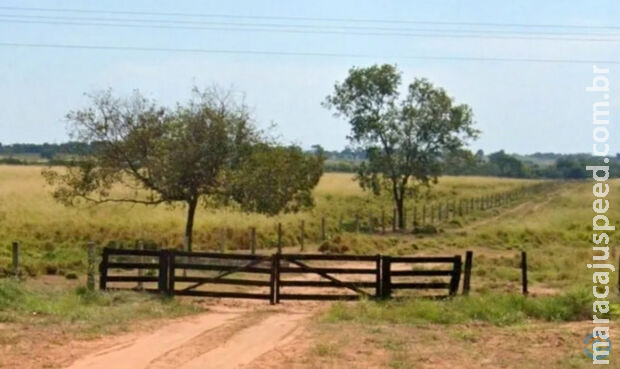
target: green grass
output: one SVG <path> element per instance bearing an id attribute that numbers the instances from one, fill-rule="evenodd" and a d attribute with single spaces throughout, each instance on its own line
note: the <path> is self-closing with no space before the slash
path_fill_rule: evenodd
<path id="1" fill-rule="evenodd" d="M 81 335 L 95 335 L 127 328 L 125 324 L 131 321 L 146 319 L 179 316 L 197 312 L 198 308 L 175 300 L 163 298 L 157 296 L 131 292 L 91 292 L 81 287 L 71 289 L 28 286 L 17 281 L 5 279 L 0 281 L 0 322 L 28 324 L 30 326 L 63 325 Z"/>
<path id="2" fill-rule="evenodd" d="M 521 323 L 531 320 L 538 320 L 555 322 L 591 319 L 592 315 L 592 299 L 587 290 L 583 289 L 561 295 L 532 298 L 516 294 L 495 294 L 491 293 L 479 296 L 463 297 L 441 300 L 419 299 L 395 300 L 383 302 L 366 301 L 354 305 L 336 304 L 322 317 L 322 321 L 329 323 L 350 322 L 364 324 L 379 324 L 383 323 L 412 325 L 432 323 L 439 324 L 457 324 L 475 322 L 485 322 L 498 326 L 503 326 Z M 618 304 L 612 304 L 612 316 L 618 311 Z"/>

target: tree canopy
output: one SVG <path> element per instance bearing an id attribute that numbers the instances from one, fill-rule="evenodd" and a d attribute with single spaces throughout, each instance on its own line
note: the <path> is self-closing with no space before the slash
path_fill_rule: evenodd
<path id="1" fill-rule="evenodd" d="M 420 186 L 428 186 L 436 180 L 442 169 L 442 158 L 445 152 L 453 152 L 462 148 L 468 140 L 477 137 L 478 132 L 474 127 L 472 110 L 466 105 L 456 105 L 446 91 L 436 87 L 426 79 L 417 78 L 406 87 L 406 94 L 401 98 L 401 73 L 395 66 L 385 64 L 362 68 L 351 68 L 345 81 L 335 84 L 333 93 L 326 98 L 324 105 L 334 111 L 336 115 L 347 119 L 351 127 L 350 140 L 365 149 L 367 158 L 360 166 L 358 177 L 360 185 L 377 193 L 385 189 L 391 192 L 398 212 L 400 229 L 404 227 L 404 198 L 416 193 Z"/>
<path id="2" fill-rule="evenodd" d="M 127 202 L 150 205 L 184 203 L 188 207 L 185 233 L 187 248 L 191 249 L 194 218 L 198 205 L 238 203 L 242 209 L 272 214 L 282 211 L 295 211 L 312 205 L 311 191 L 316 185 L 322 173 L 323 157 L 304 155 L 299 148 L 280 146 L 265 137 L 254 125 L 247 108 L 235 100 L 233 94 L 213 88 L 204 90 L 194 89 L 191 100 L 172 109 L 161 106 L 136 92 L 128 98 L 117 98 L 109 90 L 90 95 L 92 105 L 84 109 L 70 112 L 67 117 L 72 126 L 70 132 L 74 140 L 93 146 L 91 154 L 71 163 L 62 172 L 51 167 L 42 173 L 54 188 L 53 197 L 67 205 L 76 205 L 85 201 L 94 203 Z M 119 184 L 136 191 L 119 194 L 113 187 Z M 274 167 L 282 163 L 286 164 L 285 170 Z"/>

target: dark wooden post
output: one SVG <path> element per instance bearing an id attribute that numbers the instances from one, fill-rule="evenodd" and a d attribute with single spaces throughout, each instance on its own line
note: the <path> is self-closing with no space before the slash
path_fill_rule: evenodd
<path id="1" fill-rule="evenodd" d="M 169 265 L 168 250 L 160 250 L 159 255 L 159 260 L 158 283 L 158 293 L 169 294 L 168 287 L 168 279 Z"/>
<path id="2" fill-rule="evenodd" d="M 324 242 L 327 238 L 326 233 L 326 221 L 325 216 L 322 216 L 321 219 L 321 238 Z"/>
<path id="3" fill-rule="evenodd" d="M 168 294 L 172 297 L 175 293 L 175 282 L 176 274 L 175 276 L 176 264 L 176 251 L 171 249 L 168 253 L 168 263 L 169 263 L 168 267 L 169 271 L 168 278 Z"/>
<path id="4" fill-rule="evenodd" d="M 144 249 L 142 240 L 138 240 L 137 243 L 137 248 L 138 250 L 142 250 Z M 144 272 L 142 268 L 138 268 L 138 276 L 140 280 L 144 276 Z M 143 282 L 139 281 L 137 285 L 138 290 L 143 290 Z M 139 260 L 140 264 L 145 262 L 144 258 L 144 255 L 140 255 Z"/>
<path id="5" fill-rule="evenodd" d="M 19 256 L 20 250 L 20 246 L 19 242 L 16 241 L 12 243 L 12 259 L 13 275 L 16 279 L 19 278 L 19 260 L 20 260 Z"/>
<path id="6" fill-rule="evenodd" d="M 282 225 L 280 221 L 277 226 L 277 252 L 280 253 L 282 252 Z"/>
<path id="7" fill-rule="evenodd" d="M 273 256 L 273 262 L 272 267 L 273 265 L 272 275 L 273 281 L 272 285 L 273 290 L 272 294 L 273 294 L 274 303 L 277 304 L 280 302 L 280 270 L 281 258 L 281 254 L 277 254 Z"/>
<path id="8" fill-rule="evenodd" d="M 522 291 L 523 295 L 528 295 L 528 288 L 527 267 L 527 254 L 524 250 L 521 253 L 521 259 L 522 279 Z"/>
<path id="9" fill-rule="evenodd" d="M 99 268 L 100 275 L 99 288 L 102 292 L 103 291 L 107 289 L 107 277 L 109 258 L 109 250 L 106 248 L 104 248 L 102 254 L 102 259 Z"/>
<path id="10" fill-rule="evenodd" d="M 381 291 L 383 299 L 387 299 L 391 297 L 391 256 L 383 256 L 382 261 L 382 286 Z"/>
<path id="11" fill-rule="evenodd" d="M 464 270 L 463 291 L 464 296 L 465 295 L 469 295 L 470 290 L 471 276 L 472 269 L 473 263 L 473 252 L 471 251 L 466 251 L 466 254 Z"/>
<path id="12" fill-rule="evenodd" d="M 454 296 L 457 294 L 460 282 L 461 271 L 462 269 L 462 259 L 460 255 L 456 255 L 454 258 L 454 264 L 453 271 L 450 283 L 450 293 L 449 291 L 450 296 Z"/>
<path id="13" fill-rule="evenodd" d="M 278 280 L 279 280 L 278 276 L 279 272 L 279 261 L 280 255 L 281 254 L 277 253 L 271 256 L 271 261 L 270 288 L 270 304 L 273 305 L 277 303 L 279 299 L 278 297 L 279 287 Z"/>
<path id="14" fill-rule="evenodd" d="M 382 297 L 381 289 L 382 277 L 381 279 L 382 268 L 381 270 L 382 265 L 381 260 L 382 262 L 382 257 L 379 253 L 376 256 L 376 269 L 375 290 L 375 297 L 378 299 Z"/>
<path id="15" fill-rule="evenodd" d="M 95 290 L 95 246 L 94 242 L 89 242 L 87 245 L 87 288 L 90 292 Z"/>
<path id="16" fill-rule="evenodd" d="M 304 246 L 305 228 L 305 220 L 301 220 L 300 227 L 300 251 L 304 252 Z"/>
<path id="17" fill-rule="evenodd" d="M 255 255 L 256 253 L 256 229 L 255 227 L 251 227 L 250 230 L 250 250 L 252 255 Z"/>

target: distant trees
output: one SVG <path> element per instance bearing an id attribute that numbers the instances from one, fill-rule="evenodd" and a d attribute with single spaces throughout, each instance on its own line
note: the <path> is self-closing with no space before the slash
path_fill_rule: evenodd
<path id="1" fill-rule="evenodd" d="M 360 164 L 357 177 L 362 188 L 370 190 L 377 194 L 384 190 L 391 192 L 397 212 L 399 228 L 404 228 L 404 202 L 406 197 L 414 195 L 421 186 L 429 186 L 441 172 L 443 153 L 460 150 L 468 139 L 476 138 L 478 132 L 474 127 L 471 109 L 466 105 L 455 105 L 451 97 L 442 88 L 437 88 L 425 79 L 416 79 L 407 86 L 407 95 L 401 98 L 399 90 L 401 86 L 401 73 L 395 66 L 386 64 L 362 68 L 352 68 L 344 81 L 335 85 L 333 93 L 326 98 L 324 105 L 337 115 L 346 118 L 351 126 L 350 141 L 364 148 L 367 158 Z"/>
<path id="2" fill-rule="evenodd" d="M 214 89 L 200 90 L 194 89 L 192 99 L 186 104 L 178 104 L 174 110 L 163 107 L 137 93 L 126 99 L 114 97 L 109 90 L 91 96 L 92 105 L 85 109 L 70 112 L 67 117 L 72 124 L 71 135 L 77 141 L 93 148 L 90 154 L 83 156 L 63 170 L 50 168 L 43 171 L 44 178 L 54 187 L 53 197 L 67 205 L 75 205 L 85 201 L 94 203 L 125 202 L 147 205 L 185 203 L 187 211 L 185 233 L 187 248 L 191 250 L 194 219 L 199 204 L 222 204 L 235 202 L 244 210 L 274 214 L 280 211 L 295 211 L 312 205 L 311 189 L 317 184 L 322 172 L 323 157 L 305 155 L 296 147 L 281 147 L 265 138 L 254 126 L 246 107 L 234 100 L 231 94 Z M 129 193 L 114 190 L 118 183 L 133 191 Z"/>

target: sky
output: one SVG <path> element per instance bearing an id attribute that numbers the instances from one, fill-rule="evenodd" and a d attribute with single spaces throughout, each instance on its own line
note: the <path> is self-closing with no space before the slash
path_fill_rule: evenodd
<path id="1" fill-rule="evenodd" d="M 601 97 L 584 89 L 593 83 L 592 64 L 609 69 L 611 115 L 610 142 L 618 142 L 614 124 L 620 113 L 620 93 L 614 93 L 620 70 L 620 2 L 610 0 L 593 2 L 575 1 L 364 1 L 356 0 L 274 1 L 166 1 L 148 0 L 91 2 L 77 1 L 0 1 L 0 144 L 68 141 L 66 114 L 89 104 L 84 94 L 110 88 L 121 97 L 136 89 L 167 106 L 188 100 L 192 88 L 218 85 L 242 93 L 260 128 L 274 124 L 282 142 L 299 144 L 306 149 L 317 143 L 330 150 L 340 150 L 348 144 L 349 124 L 320 105 L 337 81 L 342 81 L 352 66 L 367 66 L 377 63 L 396 64 L 403 72 L 404 83 L 421 76 L 446 89 L 456 102 L 471 105 L 481 136 L 470 148 L 490 152 L 502 149 L 512 153 L 555 152 L 589 152 L 592 148 L 592 104 Z M 110 22 L 144 22 L 173 25 L 167 28 L 100 26 Z M 67 48 L 78 45 L 168 49 L 168 51 Z M 471 29 L 483 35 L 512 35 L 520 38 L 462 38 Z M 496 59 L 572 60 L 580 63 L 500 61 Z M 446 37 L 413 37 L 411 33 L 442 33 Z M 88 10 L 96 13 L 40 10 L 31 8 Z M 266 23 L 279 32 L 259 31 Z M 169 49 L 198 49 L 202 52 L 177 52 Z M 289 32 L 291 26 L 313 32 Z M 341 19 L 370 20 L 374 22 L 346 21 Z M 165 15 L 149 15 L 144 12 L 169 13 Z M 482 26 L 478 23 L 493 23 L 501 26 Z M 612 42 L 600 42 L 600 38 L 616 39 Z M 611 152 L 620 152 L 620 148 L 611 145 Z M 531 27 L 536 24 L 555 27 Z M 423 59 L 432 55 L 441 59 Z M 195 28 L 178 28 L 186 24 Z M 557 40 L 558 36 L 574 40 Z"/>

